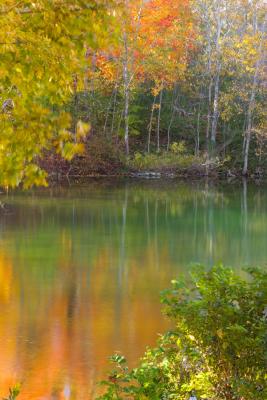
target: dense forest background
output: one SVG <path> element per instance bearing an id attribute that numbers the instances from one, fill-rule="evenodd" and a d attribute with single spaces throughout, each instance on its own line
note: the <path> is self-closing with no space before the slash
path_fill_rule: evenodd
<path id="1" fill-rule="evenodd" d="M 1 61 L 0 66 L 1 123 L 2 129 L 0 152 L 1 184 L 7 186 L 45 184 L 48 174 L 80 175 L 103 174 L 118 174 L 130 171 L 151 170 L 173 172 L 180 170 L 203 174 L 222 172 L 229 176 L 241 174 L 263 175 L 266 168 L 267 150 L 266 114 L 266 2 L 262 0 L 163 0 L 85 1 L 79 0 L 57 1 L 39 0 L 34 2 L 7 0 L 0 8 Z"/>

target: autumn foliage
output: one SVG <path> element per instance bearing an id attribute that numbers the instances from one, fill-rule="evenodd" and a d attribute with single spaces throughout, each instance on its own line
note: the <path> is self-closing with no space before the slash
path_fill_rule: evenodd
<path id="1" fill-rule="evenodd" d="M 266 165 L 266 83 L 264 62 L 266 51 L 266 14 L 263 0 L 232 0 L 225 2 L 215 0 L 99 0 L 88 3 L 81 0 L 58 1 L 40 0 L 34 2 L 9 0 L 0 6 L 0 80 L 1 106 L 0 123 L 3 132 L 0 141 L 0 185 L 4 187 L 46 185 L 48 175 L 40 163 L 47 153 L 53 153 L 70 161 L 77 155 L 91 150 L 87 145 L 89 134 L 101 136 L 100 142 L 104 141 L 113 146 L 121 161 L 126 164 L 136 151 L 143 153 L 170 151 L 172 143 L 186 142 L 190 155 L 197 157 L 200 165 L 206 164 L 206 174 L 210 165 L 225 166 L 225 170 L 242 170 L 244 175 L 248 175 L 250 158 L 257 173 L 261 174 Z M 121 151 L 127 156 L 121 160 Z"/>

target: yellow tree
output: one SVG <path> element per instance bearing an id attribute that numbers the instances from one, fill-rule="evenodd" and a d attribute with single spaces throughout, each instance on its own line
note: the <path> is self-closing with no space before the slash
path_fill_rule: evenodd
<path id="1" fill-rule="evenodd" d="M 101 28 L 104 32 L 105 22 L 108 15 L 107 8 L 107 2 L 103 0 L 86 1 L 80 0 L 42 0 L 28 1 L 7 0 L 1 1 L 0 10 L 0 99 L 1 105 L 0 124 L 1 128 L 0 147 L 0 186 L 17 186 L 23 182 L 26 187 L 34 184 L 41 185 L 46 185 L 46 174 L 38 167 L 38 162 L 44 151 L 54 149 L 65 158 L 71 159 L 74 154 L 82 150 L 82 144 L 78 142 L 86 133 L 85 127 L 80 122 L 75 139 L 69 131 L 70 121 L 69 115 L 62 111 L 63 104 L 72 95 L 73 87 L 73 78 L 83 69 L 84 51 L 85 45 L 95 46 L 98 38 L 101 37 Z"/>

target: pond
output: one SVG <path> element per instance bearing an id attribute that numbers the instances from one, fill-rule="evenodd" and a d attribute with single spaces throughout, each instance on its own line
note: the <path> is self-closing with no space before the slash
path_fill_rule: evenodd
<path id="1" fill-rule="evenodd" d="M 169 286 L 172 279 L 188 273 L 191 264 L 202 263 L 208 267 L 220 261 L 241 271 L 241 267 L 249 265 L 267 266 L 267 190 L 262 186 L 249 185 L 245 182 L 228 185 L 215 185 L 195 182 L 188 184 L 182 182 L 101 180 L 88 182 L 82 185 L 1 195 L 1 200 L 7 204 L 7 209 L 0 216 L 0 397 L 6 395 L 9 386 L 16 382 L 22 382 L 21 400 L 42 399 L 93 399 L 96 392 L 95 383 L 104 376 L 109 367 L 107 356 L 119 351 L 126 355 L 131 365 L 135 364 L 147 345 L 155 344 L 158 333 L 167 329 L 168 323 L 162 316 L 159 299 L 161 290 Z"/>

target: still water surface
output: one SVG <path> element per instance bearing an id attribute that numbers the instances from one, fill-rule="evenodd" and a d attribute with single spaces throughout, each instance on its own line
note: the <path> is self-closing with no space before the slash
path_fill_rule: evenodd
<path id="1" fill-rule="evenodd" d="M 6 393 L 9 386 L 18 381 L 23 383 L 21 400 L 42 399 L 93 399 L 95 394 L 95 383 L 108 367 L 107 357 L 118 350 L 124 353 L 133 366 L 146 347 L 155 343 L 158 332 L 163 332 L 167 325 L 160 312 L 159 292 L 169 285 L 170 280 L 187 272 L 191 263 L 204 263 L 209 266 L 216 262 L 230 264 L 239 270 L 244 265 L 267 265 L 267 192 L 266 188 L 247 185 L 216 187 L 201 183 L 188 185 L 178 182 L 116 182 L 101 181 L 88 183 L 83 186 L 13 194 L 0 198 L 10 206 L 8 215 L 0 214 L 0 398 Z"/>

